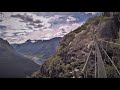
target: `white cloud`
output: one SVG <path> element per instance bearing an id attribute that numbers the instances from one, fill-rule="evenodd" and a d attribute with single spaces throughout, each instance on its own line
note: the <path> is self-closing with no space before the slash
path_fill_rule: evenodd
<path id="1" fill-rule="evenodd" d="M 76 21 L 77 19 L 73 17 L 69 16 L 66 21 L 69 22 Z"/>
<path id="2" fill-rule="evenodd" d="M 85 12 L 86 14 L 90 13 L 94 15 L 100 12 Z"/>
<path id="3" fill-rule="evenodd" d="M 5 30 L 2 32 L 0 32 L 0 34 L 5 33 L 4 35 L 6 40 L 7 40 L 11 43 L 23 43 L 29 39 L 34 40 L 46 39 L 50 39 L 56 37 L 62 37 L 66 34 L 75 29 L 84 23 L 84 22 L 78 21 L 79 18 L 73 15 L 80 14 L 80 12 L 38 12 L 12 12 L 4 12 L 4 21 L 2 22 L 0 22 L 0 26 L 1 25 L 7 26 L 7 30 Z M 9 17 L 12 15 L 16 15 L 18 14 L 23 16 L 26 15 L 25 17 L 29 17 L 29 16 L 33 18 L 33 21 L 26 22 L 26 21 L 21 22 L 22 19 L 18 17 L 17 18 Z M 84 12 L 87 14 L 89 13 L 96 14 L 96 12 Z M 32 22 L 35 21 L 38 20 L 40 21 L 40 23 L 36 23 Z M 39 28 L 38 26 L 39 24 Z M 40 15 L 37 15 L 38 14 Z"/>
<path id="4" fill-rule="evenodd" d="M 21 29 L 25 28 L 26 24 L 27 23 L 21 22 L 18 21 L 21 19 L 12 18 L 8 18 L 10 19 L 5 20 L 2 22 L 0 24 L 1 25 L 7 26 L 8 29 Z"/>

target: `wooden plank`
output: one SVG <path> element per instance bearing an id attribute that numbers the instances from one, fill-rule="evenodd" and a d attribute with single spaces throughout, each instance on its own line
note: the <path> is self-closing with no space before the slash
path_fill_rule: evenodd
<path id="1" fill-rule="evenodd" d="M 96 49 L 95 51 L 95 78 L 97 78 L 97 65 L 96 54 Z"/>
<path id="2" fill-rule="evenodd" d="M 106 72 L 105 69 L 104 63 L 102 59 L 102 58 L 98 45 L 97 41 L 95 46 L 97 55 L 97 60 L 98 72 L 98 78 L 107 78 Z"/>

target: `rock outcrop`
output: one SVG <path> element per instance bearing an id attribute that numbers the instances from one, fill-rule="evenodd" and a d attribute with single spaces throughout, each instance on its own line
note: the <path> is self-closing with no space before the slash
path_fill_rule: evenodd
<path id="1" fill-rule="evenodd" d="M 90 45 L 93 41 L 93 38 L 95 34 L 99 40 L 105 40 L 115 42 L 115 40 L 119 37 L 118 32 L 119 34 L 120 23 L 118 19 L 118 16 L 120 16 L 120 14 L 118 11 L 117 13 L 111 12 L 107 12 L 100 16 L 98 16 L 91 18 L 84 24 L 80 27 L 64 36 L 61 41 L 59 46 L 57 50 L 57 53 L 54 55 L 47 61 L 42 65 L 40 70 L 39 71 L 34 73 L 33 76 L 34 77 L 49 77 L 56 78 L 54 77 L 66 78 L 70 78 L 75 76 L 71 73 L 77 68 L 80 72 L 85 62 L 87 56 L 90 50 Z M 113 56 L 113 53 L 111 54 L 111 58 L 120 58 L 119 53 L 120 48 L 119 47 L 111 46 L 113 45 L 108 45 L 108 48 L 107 53 L 110 55 L 111 50 L 112 52 L 116 53 L 116 57 Z M 93 69 L 94 65 L 93 64 L 92 58 L 91 56 L 91 60 L 90 64 L 89 69 L 90 72 L 88 72 L 91 78 L 94 73 L 93 74 Z M 118 63 L 117 61 L 118 66 L 120 66 Z M 110 76 L 109 74 L 108 76 Z"/>

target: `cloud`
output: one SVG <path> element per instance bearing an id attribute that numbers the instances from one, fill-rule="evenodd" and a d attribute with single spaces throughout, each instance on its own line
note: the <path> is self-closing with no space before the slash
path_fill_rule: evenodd
<path id="1" fill-rule="evenodd" d="M 76 18 L 69 16 L 66 21 L 68 22 L 72 22 L 78 20 Z"/>
<path id="2" fill-rule="evenodd" d="M 97 13 L 95 12 L 3 12 L 3 21 L 1 22 L 0 23 L 1 26 L 5 26 L 7 28 L 5 29 L 2 28 L 0 31 L 0 36 L 5 37 L 3 38 L 7 40 L 11 43 L 23 43 L 28 40 L 30 39 L 34 41 L 35 40 L 45 39 L 50 39 L 56 37 L 62 37 L 66 34 L 72 31 L 83 24 L 88 17 L 91 17 Z"/>
<path id="3" fill-rule="evenodd" d="M 90 14 L 94 15 L 98 13 L 101 13 L 99 12 L 85 12 L 85 14 L 87 14 L 92 13 Z"/>

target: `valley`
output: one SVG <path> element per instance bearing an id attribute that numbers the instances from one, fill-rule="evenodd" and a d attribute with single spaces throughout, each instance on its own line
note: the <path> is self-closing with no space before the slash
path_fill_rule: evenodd
<path id="1" fill-rule="evenodd" d="M 40 13 L 38 12 L 34 13 L 24 12 L 18 13 L 2 13 L 4 17 L 0 23 L 0 78 L 120 78 L 120 12 L 78 12 L 54 13 L 54 12 L 44 15 L 47 13 Z"/>
<path id="2" fill-rule="evenodd" d="M 43 59 L 39 58 L 35 56 L 23 55 L 25 57 L 37 64 L 40 65 L 41 65 L 46 61 Z"/>
<path id="3" fill-rule="evenodd" d="M 54 54 L 55 54 L 56 50 L 57 47 L 61 39 L 60 37 L 58 37 L 48 40 L 39 40 L 35 42 L 33 42 L 30 40 L 29 40 L 22 44 L 14 44 L 12 45 L 16 51 L 25 57 L 28 58 L 34 62 L 40 65 L 44 63 L 48 58 Z"/>

